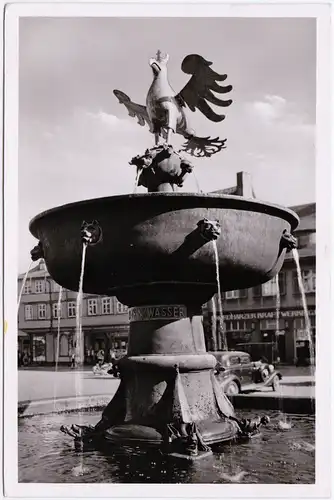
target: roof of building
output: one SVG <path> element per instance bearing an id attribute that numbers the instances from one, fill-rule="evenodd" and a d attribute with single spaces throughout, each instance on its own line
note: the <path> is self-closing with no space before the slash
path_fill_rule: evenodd
<path id="1" fill-rule="evenodd" d="M 43 260 L 41 260 L 36 266 L 30 269 L 29 274 L 29 278 L 36 278 L 40 277 L 42 278 L 50 276 L 50 275 L 45 266 L 45 264 Z M 18 279 L 23 279 L 26 273 L 23 273 L 19 274 Z"/>
<path id="2" fill-rule="evenodd" d="M 296 231 L 296 232 L 303 231 L 316 231 L 316 203 L 310 203 L 308 204 L 299 205 L 288 207 L 292 210 L 296 212 L 300 219 L 300 223 Z"/>

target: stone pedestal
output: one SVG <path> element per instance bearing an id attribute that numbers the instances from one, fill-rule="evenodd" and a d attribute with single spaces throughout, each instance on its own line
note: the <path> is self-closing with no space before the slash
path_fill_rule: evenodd
<path id="1" fill-rule="evenodd" d="M 207 353 L 205 347 L 202 317 L 194 306 L 170 304 L 135 307 L 130 309 L 130 330 L 127 356 L 120 361 L 121 380 L 119 391 L 104 412 L 103 418 L 113 423 L 116 405 L 123 408 L 116 425 L 111 426 L 107 432 L 107 439 L 115 443 L 143 443 L 160 446 L 167 446 L 169 452 L 180 452 L 190 456 L 189 443 L 197 441 L 198 450 L 203 452 L 208 450 L 206 445 L 233 439 L 237 432 L 236 424 L 227 418 L 234 415 L 233 407 L 225 395 L 221 392 L 213 372 L 216 362 L 215 358 Z"/>

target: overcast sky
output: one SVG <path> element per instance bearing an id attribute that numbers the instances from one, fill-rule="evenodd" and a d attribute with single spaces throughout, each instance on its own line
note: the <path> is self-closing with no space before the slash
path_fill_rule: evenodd
<path id="1" fill-rule="evenodd" d="M 177 93 L 186 84 L 189 77 L 181 71 L 181 63 L 186 54 L 197 53 L 214 63 L 212 68 L 219 73 L 228 73 L 226 84 L 233 84 L 233 104 L 225 109 L 226 119 L 221 123 L 211 123 L 202 114 L 188 112 L 198 136 L 212 135 L 227 139 L 227 149 L 209 159 L 195 159 L 196 173 L 201 189 L 208 191 L 235 185 L 237 171 L 244 170 L 252 174 L 255 193 L 258 198 L 287 206 L 315 201 L 315 164 L 314 135 L 315 129 L 316 27 L 313 19 L 225 18 L 172 19 L 164 18 L 145 19 L 89 18 L 21 18 L 19 64 L 20 89 L 19 138 L 19 226 L 20 236 L 19 271 L 24 272 L 30 263 L 30 249 L 37 243 L 28 230 L 29 219 L 41 211 L 70 201 L 133 192 L 135 169 L 127 164 L 130 159 L 153 144 L 153 137 L 146 128 L 140 127 L 113 95 L 112 89 L 122 90 L 138 103 L 143 104 L 153 76 L 147 60 L 159 49 L 169 53 L 169 81 Z M 195 179 L 191 175 L 184 185 L 184 191 L 196 191 Z"/>

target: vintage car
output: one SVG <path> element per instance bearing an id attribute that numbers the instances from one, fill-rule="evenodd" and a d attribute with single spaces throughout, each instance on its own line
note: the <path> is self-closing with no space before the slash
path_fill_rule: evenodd
<path id="1" fill-rule="evenodd" d="M 218 381 L 224 392 L 229 395 L 234 395 L 239 393 L 258 389 L 264 387 L 270 387 L 275 391 L 279 390 L 280 381 L 282 377 L 281 373 L 275 369 L 273 365 L 260 361 L 253 362 L 251 357 L 248 353 L 240 351 L 223 351 L 219 352 L 209 352 L 216 358 L 217 362 L 215 369 L 215 373 Z"/>

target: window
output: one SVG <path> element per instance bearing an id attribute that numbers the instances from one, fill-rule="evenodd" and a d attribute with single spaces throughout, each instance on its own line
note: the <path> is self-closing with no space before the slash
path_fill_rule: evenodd
<path id="1" fill-rule="evenodd" d="M 269 281 L 263 284 L 262 285 L 262 296 L 275 296 L 277 293 L 277 291 L 276 276 Z"/>
<path id="2" fill-rule="evenodd" d="M 301 271 L 302 275 L 302 280 L 305 292 L 306 293 L 315 293 L 316 289 L 316 274 L 314 270 L 312 269 L 306 269 L 308 270 L 303 270 Z M 295 271 L 294 276 L 294 293 L 296 294 L 300 294 L 299 286 L 298 281 L 297 274 Z"/>
<path id="3" fill-rule="evenodd" d="M 37 311 L 38 309 L 38 319 L 46 319 L 46 304 L 39 304 L 36 306 L 38 306 Z"/>
<path id="4" fill-rule="evenodd" d="M 33 335 L 33 361 L 38 362 L 44 362 L 46 359 L 46 341 L 45 337 L 41 336 Z M 41 305 L 43 304 L 38 304 Z"/>
<path id="5" fill-rule="evenodd" d="M 32 292 L 31 285 L 31 281 L 27 282 L 26 282 L 23 289 L 23 294 L 30 294 Z"/>
<path id="6" fill-rule="evenodd" d="M 241 321 L 227 321 L 226 324 L 226 330 L 229 331 L 247 331 L 247 325 L 245 320 Z"/>
<path id="7" fill-rule="evenodd" d="M 231 356 L 230 361 L 230 365 L 234 365 L 239 364 L 240 360 L 241 359 L 237 356 Z"/>
<path id="8" fill-rule="evenodd" d="M 265 320 L 261 320 L 260 323 L 260 330 L 276 330 L 277 326 L 277 322 L 276 319 L 269 319 Z"/>
<path id="9" fill-rule="evenodd" d="M 225 294 L 225 299 L 227 300 L 231 299 L 246 298 L 247 296 L 247 290 L 245 289 L 239 289 L 241 290 L 236 290 L 226 291 Z"/>
<path id="10" fill-rule="evenodd" d="M 35 280 L 35 293 L 44 293 L 45 289 L 45 284 L 44 280 Z"/>
<path id="11" fill-rule="evenodd" d="M 276 296 L 277 292 L 276 280 L 276 276 L 269 281 L 261 285 L 257 286 L 253 288 L 253 297 L 271 297 Z M 284 295 L 286 292 L 286 276 L 284 272 L 278 274 L 279 283 L 279 287 L 280 295 Z"/>
<path id="12" fill-rule="evenodd" d="M 88 299 L 88 316 L 98 315 L 97 314 L 97 299 Z"/>
<path id="13" fill-rule="evenodd" d="M 32 305 L 28 304 L 30 305 L 25 305 L 25 310 L 24 308 L 25 314 L 25 320 L 32 320 L 33 318 L 33 309 Z"/>
<path id="14" fill-rule="evenodd" d="M 60 318 L 61 316 L 61 311 L 62 307 L 61 304 L 55 303 L 54 302 L 52 308 L 53 312 L 53 318 L 58 318 L 58 311 L 59 313 Z M 59 308 L 58 310 L 58 306 L 60 306 Z"/>
<path id="15" fill-rule="evenodd" d="M 248 364 L 252 361 L 250 361 L 250 356 L 246 355 L 248 356 L 241 356 L 240 360 L 241 364 Z"/>
<path id="16" fill-rule="evenodd" d="M 111 298 L 107 297 L 109 298 L 104 297 L 103 299 L 102 297 L 102 314 L 111 314 Z"/>
<path id="17" fill-rule="evenodd" d="M 228 299 L 235 299 L 239 298 L 239 290 L 232 290 L 230 291 L 226 291 L 225 294 L 225 298 Z"/>
<path id="18" fill-rule="evenodd" d="M 116 304 L 117 312 L 118 313 L 126 313 L 128 311 L 128 307 L 125 305 L 124 305 L 117 300 Z"/>
<path id="19" fill-rule="evenodd" d="M 68 317 L 71 318 L 75 317 L 76 315 L 76 303 L 74 302 L 68 302 L 67 306 L 68 310 Z"/>

